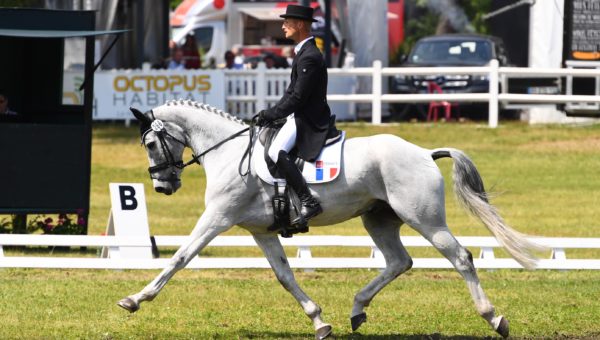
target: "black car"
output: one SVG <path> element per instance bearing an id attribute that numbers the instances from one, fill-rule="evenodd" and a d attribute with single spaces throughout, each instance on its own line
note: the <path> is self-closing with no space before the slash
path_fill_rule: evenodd
<path id="1" fill-rule="evenodd" d="M 508 60 L 502 42 L 499 38 L 490 36 L 471 34 L 447 34 L 426 37 L 417 41 L 410 53 L 401 63 L 399 67 L 433 67 L 456 66 L 487 66 L 492 59 L 497 59 L 501 66 L 507 66 Z M 428 82 L 433 81 L 439 85 L 444 93 L 484 93 L 489 91 L 489 80 L 487 75 L 441 75 L 409 76 L 397 75 L 391 78 L 390 92 L 399 94 L 428 93 Z M 392 107 L 398 117 L 406 116 L 408 109 L 407 105 L 397 104 Z M 421 119 L 424 115 L 421 107 Z"/>

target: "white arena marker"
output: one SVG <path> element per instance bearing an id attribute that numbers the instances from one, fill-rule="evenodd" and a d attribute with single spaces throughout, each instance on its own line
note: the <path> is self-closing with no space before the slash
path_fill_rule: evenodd
<path id="1" fill-rule="evenodd" d="M 136 246 L 127 246 L 103 248 L 101 257 L 120 258 L 128 259 L 137 258 L 152 258 L 152 248 L 151 244 L 143 184 L 139 183 L 110 183 L 111 209 L 108 222 L 106 234 L 124 238 L 136 240 Z"/>

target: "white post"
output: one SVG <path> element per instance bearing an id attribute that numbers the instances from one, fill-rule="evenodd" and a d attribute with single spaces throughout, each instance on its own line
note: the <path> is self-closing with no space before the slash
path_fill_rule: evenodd
<path id="1" fill-rule="evenodd" d="M 267 108 L 266 103 L 266 90 L 267 86 L 266 77 L 266 70 L 267 70 L 265 62 L 259 62 L 256 69 L 258 72 L 256 78 L 256 112 L 263 110 Z"/>
<path id="2" fill-rule="evenodd" d="M 382 62 L 379 60 L 375 60 L 373 63 L 372 88 L 372 93 L 373 97 L 372 102 L 372 124 L 381 124 L 381 116 L 382 102 L 381 98 L 382 94 Z"/>
<path id="3" fill-rule="evenodd" d="M 495 256 L 493 248 L 489 247 L 482 247 L 481 250 L 479 257 L 481 259 L 491 259 L 491 260 L 495 259 Z"/>
<path id="4" fill-rule="evenodd" d="M 489 128 L 496 128 L 498 125 L 498 97 L 499 89 L 498 91 L 499 73 L 499 61 L 493 58 L 490 62 L 489 87 L 490 98 L 489 101 L 489 115 L 488 113 L 489 121 Z"/>
<path id="5" fill-rule="evenodd" d="M 304 259 L 312 259 L 312 254 L 310 248 L 311 247 L 304 246 L 300 246 L 298 249 L 297 254 L 297 258 Z M 307 268 L 303 270 L 306 272 L 313 272 L 316 270 L 313 268 Z"/>
<path id="6" fill-rule="evenodd" d="M 552 251 L 551 255 L 551 259 L 556 260 L 566 260 L 567 257 L 566 256 L 565 250 L 562 248 L 553 248 Z"/>

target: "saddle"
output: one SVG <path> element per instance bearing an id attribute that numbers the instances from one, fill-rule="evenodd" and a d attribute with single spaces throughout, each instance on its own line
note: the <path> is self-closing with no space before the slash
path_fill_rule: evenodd
<path id="1" fill-rule="evenodd" d="M 272 199 L 272 203 L 274 215 L 274 222 L 267 230 L 278 231 L 282 237 L 290 237 L 294 234 L 308 231 L 308 224 L 296 227 L 289 222 L 298 216 L 301 208 L 301 202 L 294 190 L 286 184 L 285 179 L 278 173 L 276 164 L 270 158 L 268 154 L 269 147 L 285 122 L 284 119 L 276 122 L 270 126 L 262 129 L 255 147 L 256 154 L 264 153 L 264 157 L 257 157 L 253 158 L 254 165 L 257 175 L 265 182 L 274 186 L 274 192 Z M 302 173 L 308 184 L 324 183 L 334 180 L 339 174 L 341 166 L 341 153 L 343 142 L 345 138 L 345 132 L 335 129 L 335 116 L 331 116 L 330 126 L 324 147 L 315 162 L 307 162 L 297 156 L 297 150 L 291 150 L 290 155 Z"/>
<path id="2" fill-rule="evenodd" d="M 326 140 L 320 154 L 314 162 L 307 162 L 302 159 L 297 157 L 297 151 L 294 147 L 289 154 L 291 159 L 295 161 L 303 176 L 308 184 L 317 184 L 329 182 L 335 179 L 339 173 L 341 168 L 341 156 L 342 146 L 345 139 L 345 132 L 335 129 L 335 117 L 333 114 L 330 120 L 330 126 Z M 283 177 L 277 173 L 277 167 L 268 155 L 268 150 L 273 140 L 276 136 L 281 126 L 285 123 L 285 119 L 274 122 L 271 126 L 261 129 L 258 140 L 254 147 L 254 154 L 258 155 L 262 153 L 265 157 L 252 157 L 252 166 L 261 180 L 271 185 Z"/>

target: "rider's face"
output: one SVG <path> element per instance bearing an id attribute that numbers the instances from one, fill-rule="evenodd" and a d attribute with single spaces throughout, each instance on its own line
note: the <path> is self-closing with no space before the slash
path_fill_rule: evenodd
<path id="1" fill-rule="evenodd" d="M 302 21 L 300 20 L 295 19 L 291 18 L 287 18 L 283 20 L 282 29 L 285 34 L 285 38 L 293 40 L 296 41 L 298 36 L 299 36 L 300 27 L 299 27 L 302 23 Z"/>

